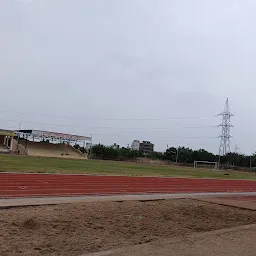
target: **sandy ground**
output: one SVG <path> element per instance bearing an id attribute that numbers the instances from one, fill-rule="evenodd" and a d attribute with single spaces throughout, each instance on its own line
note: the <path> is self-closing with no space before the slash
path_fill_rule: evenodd
<path id="1" fill-rule="evenodd" d="M 203 232 L 225 228 L 235 227 L 243 225 L 256 223 L 256 211 L 245 210 L 188 199 L 173 199 L 175 200 L 143 201 L 98 202 L 65 204 L 50 206 L 22 207 L 18 208 L 4 209 L 0 210 L 0 256 L 7 256 L 22 255 L 27 256 L 48 255 L 53 256 L 57 255 L 66 256 L 78 256 L 85 253 L 89 253 L 156 241 L 160 239 L 166 239 L 178 237 L 184 237 L 195 232 Z"/>
<path id="2" fill-rule="evenodd" d="M 81 256 L 154 256 L 158 255 L 163 256 L 231 256 L 255 256 L 256 248 L 255 238 L 256 236 L 256 224 L 244 226 L 200 233 L 193 233 L 184 237 L 178 238 L 162 239 L 149 243 L 127 247 L 125 248 L 83 255 Z"/>

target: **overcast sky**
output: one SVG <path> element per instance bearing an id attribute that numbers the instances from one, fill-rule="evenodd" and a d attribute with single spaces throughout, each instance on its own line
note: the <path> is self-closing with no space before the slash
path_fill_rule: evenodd
<path id="1" fill-rule="evenodd" d="M 256 103 L 255 99 L 256 87 L 256 0 L 250 0 L 69 0 L 0 0 L 0 96 L 0 128 L 16 129 L 22 121 L 21 128 L 28 128 L 88 135 L 93 134 L 93 142 L 108 144 L 116 143 L 125 146 L 135 139 L 152 141 L 156 146 L 156 150 L 163 151 L 169 146 L 188 146 L 195 149 L 204 148 L 214 152 L 218 151 L 219 139 L 215 138 L 221 133 L 220 128 L 212 127 L 220 124 L 220 117 L 214 116 L 223 110 L 226 98 L 229 97 L 230 107 L 234 114 L 231 150 L 237 145 L 242 153 L 256 152 L 256 124 L 255 115 Z"/>

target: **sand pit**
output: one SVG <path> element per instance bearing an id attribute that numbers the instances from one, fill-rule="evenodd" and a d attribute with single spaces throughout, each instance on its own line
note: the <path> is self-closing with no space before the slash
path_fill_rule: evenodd
<path id="1" fill-rule="evenodd" d="M 187 199 L 148 201 L 143 202 L 137 201 L 111 202 L 77 203 L 52 206 L 23 207 L 0 210 L 0 255 L 5 256 L 24 255 L 28 256 L 47 255 L 54 256 L 58 255 L 65 256 L 78 256 L 84 253 L 94 252 L 154 241 L 160 238 L 164 238 L 181 237 L 196 232 L 201 232 L 256 223 L 256 212 L 254 211 L 240 209 Z"/>

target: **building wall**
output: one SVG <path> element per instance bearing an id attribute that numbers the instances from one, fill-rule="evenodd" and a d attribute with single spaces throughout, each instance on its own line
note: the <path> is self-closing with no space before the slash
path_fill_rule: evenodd
<path id="1" fill-rule="evenodd" d="M 0 135 L 0 145 L 4 145 L 5 146 L 9 149 L 12 150 L 13 138 L 12 136 L 4 135 Z"/>
<path id="2" fill-rule="evenodd" d="M 131 146 L 132 150 L 136 150 L 139 151 L 140 149 L 140 142 L 138 140 L 134 140 Z"/>
<path id="3" fill-rule="evenodd" d="M 121 147 L 115 143 L 114 143 L 112 147 L 115 149 L 119 149 Z"/>
<path id="4" fill-rule="evenodd" d="M 24 148 L 21 144 L 18 144 L 17 140 L 13 139 L 12 144 L 12 152 L 17 154 L 20 155 L 27 155 L 29 154 L 28 150 Z"/>
<path id="5" fill-rule="evenodd" d="M 6 135 L 5 137 L 5 135 L 0 135 L 0 144 L 4 144 L 5 140 Z"/>
<path id="6" fill-rule="evenodd" d="M 154 152 L 154 144 L 150 143 L 152 142 L 146 141 L 142 141 L 144 142 L 140 143 L 140 151 L 141 151 L 146 154 L 149 154 Z"/>

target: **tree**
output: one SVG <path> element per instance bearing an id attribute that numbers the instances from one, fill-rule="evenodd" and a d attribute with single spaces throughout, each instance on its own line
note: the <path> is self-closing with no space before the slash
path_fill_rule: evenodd
<path id="1" fill-rule="evenodd" d="M 175 160 L 176 162 L 177 149 L 175 147 L 171 147 L 167 149 L 165 153 L 165 157 L 166 159 L 174 162 Z"/>
<path id="2" fill-rule="evenodd" d="M 178 162 L 189 163 L 193 162 L 195 160 L 192 158 L 193 150 L 188 148 L 183 147 L 179 147 L 178 150 Z"/>
<path id="3" fill-rule="evenodd" d="M 79 144 L 75 144 L 73 147 L 76 149 L 80 149 L 80 145 Z"/>
<path id="4" fill-rule="evenodd" d="M 219 156 L 212 153 L 204 149 L 195 150 L 185 147 L 179 147 L 177 153 L 177 148 L 173 147 L 169 147 L 165 153 L 158 152 L 154 152 L 148 155 L 147 154 L 147 158 L 163 160 L 168 160 L 174 162 L 176 161 L 176 157 L 178 156 L 178 162 L 183 163 L 187 163 L 191 164 L 195 161 L 205 161 L 218 162 Z M 105 146 L 101 144 L 92 146 L 93 157 L 98 159 L 119 160 L 130 160 L 135 159 L 139 157 L 144 157 L 143 153 L 139 151 L 135 151 L 130 148 L 126 147 L 119 148 L 115 146 Z M 256 167 L 256 153 L 251 156 L 252 157 L 241 154 L 234 153 L 230 153 L 224 156 L 221 156 L 220 160 L 222 165 L 233 166 L 250 167 L 250 157 L 252 165 Z M 87 152 L 81 147 L 78 149 L 83 152 Z"/>

